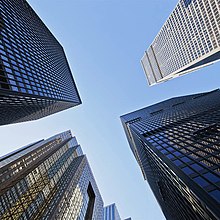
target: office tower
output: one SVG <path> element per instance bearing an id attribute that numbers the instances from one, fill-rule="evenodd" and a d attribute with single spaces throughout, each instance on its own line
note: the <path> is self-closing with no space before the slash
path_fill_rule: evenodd
<path id="1" fill-rule="evenodd" d="M 104 220 L 121 220 L 119 213 L 115 204 L 116 203 L 109 205 L 105 207 L 104 208 Z"/>
<path id="2" fill-rule="evenodd" d="M 157 35 L 153 42 L 147 50 L 141 60 L 142 66 L 146 74 L 149 84 L 153 85 L 157 83 L 166 81 L 173 78 L 198 69 L 211 64 L 219 60 L 220 58 L 220 7 L 219 0 L 180 0 L 175 8 Z"/>
<path id="3" fill-rule="evenodd" d="M 213 220 L 220 219 L 220 211 L 219 207 L 220 203 L 220 89 L 214 91 L 197 94 L 173 98 L 133 112 L 120 117 L 131 149 L 142 171 L 145 180 L 147 180 L 164 214 L 167 219 L 186 219 Z"/>
<path id="4" fill-rule="evenodd" d="M 80 104 L 81 102 L 79 95 L 64 52 L 63 48 L 29 5 L 26 0 L 0 0 L 0 115 L 1 113 L 0 125 L 39 119 L 43 117 L 66 109 Z"/>
<path id="5" fill-rule="evenodd" d="M 85 155 L 83 155 L 81 148 L 78 144 L 75 137 L 72 137 L 71 132 L 67 131 L 45 140 L 42 140 L 21 148 L 11 153 L 0 158 L 0 220 L 17 219 L 26 219 L 30 220 L 35 219 L 57 219 L 99 220 L 103 220 L 103 202 L 91 170 Z"/>

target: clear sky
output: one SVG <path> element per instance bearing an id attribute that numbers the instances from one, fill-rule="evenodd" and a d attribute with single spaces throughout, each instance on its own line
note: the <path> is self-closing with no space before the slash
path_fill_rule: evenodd
<path id="1" fill-rule="evenodd" d="M 80 0 L 28 0 L 31 5 L 63 46 L 73 73 L 83 104 L 79 106 L 36 121 L 0 127 L 0 136 L 1 140 L 0 155 L 3 155 L 22 146 L 43 138 L 49 137 L 57 133 L 70 129 L 77 138 L 88 158 L 106 206 L 115 202 L 122 218 L 131 216 L 133 220 L 164 220 L 163 215 L 148 185 L 144 180 L 139 167 L 131 152 L 119 119 L 121 115 L 174 96 L 183 95 L 215 89 L 219 87 L 219 73 L 220 63 L 210 66 L 198 71 L 152 87 L 148 86 L 145 76 L 140 64 L 140 60 L 145 50 L 151 43 L 161 27 L 177 3 L 177 0 Z"/>

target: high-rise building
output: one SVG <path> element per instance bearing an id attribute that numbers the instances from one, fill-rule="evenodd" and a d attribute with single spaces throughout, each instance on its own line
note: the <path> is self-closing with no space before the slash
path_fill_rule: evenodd
<path id="1" fill-rule="evenodd" d="M 211 64 L 219 60 L 220 58 L 220 7 L 219 0 L 180 0 L 175 8 L 163 26 L 150 46 L 145 53 L 141 61 L 142 65 L 147 77 L 149 85 L 152 85 L 157 83 L 166 81 L 173 78 L 198 69 Z"/>
<path id="2" fill-rule="evenodd" d="M 78 144 L 75 137 L 72 137 L 71 132 L 67 131 L 45 140 L 42 140 L 21 148 L 11 153 L 0 158 L 0 220 L 19 219 L 26 219 L 30 220 L 35 219 L 57 219 L 102 220 L 103 218 L 103 202 L 91 170 L 85 155 L 83 155 L 81 148 Z"/>
<path id="3" fill-rule="evenodd" d="M 104 220 L 121 220 L 119 213 L 115 204 L 115 203 L 112 204 L 105 207 L 104 208 Z"/>
<path id="4" fill-rule="evenodd" d="M 0 0 L 0 112 L 1 116 L 0 121 L 0 125 L 15 123 L 37 119 L 63 110 L 80 104 L 81 102 L 74 80 L 63 49 L 60 44 L 30 6 L 26 0 Z"/>
<path id="5" fill-rule="evenodd" d="M 173 98 L 133 112 L 120 117 L 131 149 L 142 171 L 144 177 L 148 182 L 164 214 L 167 219 L 214 220 L 220 219 L 220 211 L 219 207 L 220 203 L 220 89 L 214 91 L 197 94 Z"/>

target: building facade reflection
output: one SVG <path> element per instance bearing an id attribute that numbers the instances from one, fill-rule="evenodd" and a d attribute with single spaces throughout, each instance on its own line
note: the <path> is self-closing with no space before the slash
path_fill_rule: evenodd
<path id="1" fill-rule="evenodd" d="M 90 219 L 98 220 L 103 218 L 103 202 L 91 170 L 85 155 L 83 155 L 81 148 L 78 144 L 75 137 L 72 137 L 71 132 L 67 131 L 52 137 L 21 148 L 5 156 L 0 158 L 0 219 L 75 219 L 79 220 Z"/>

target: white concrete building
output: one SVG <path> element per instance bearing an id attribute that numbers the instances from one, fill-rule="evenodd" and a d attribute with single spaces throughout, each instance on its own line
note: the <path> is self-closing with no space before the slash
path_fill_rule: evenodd
<path id="1" fill-rule="evenodd" d="M 220 58 L 220 0 L 180 0 L 175 8 L 144 55 L 141 61 L 142 65 L 147 77 L 149 84 L 153 85 L 157 83 L 166 81 L 173 78 L 198 69 L 211 64 L 219 60 Z"/>

